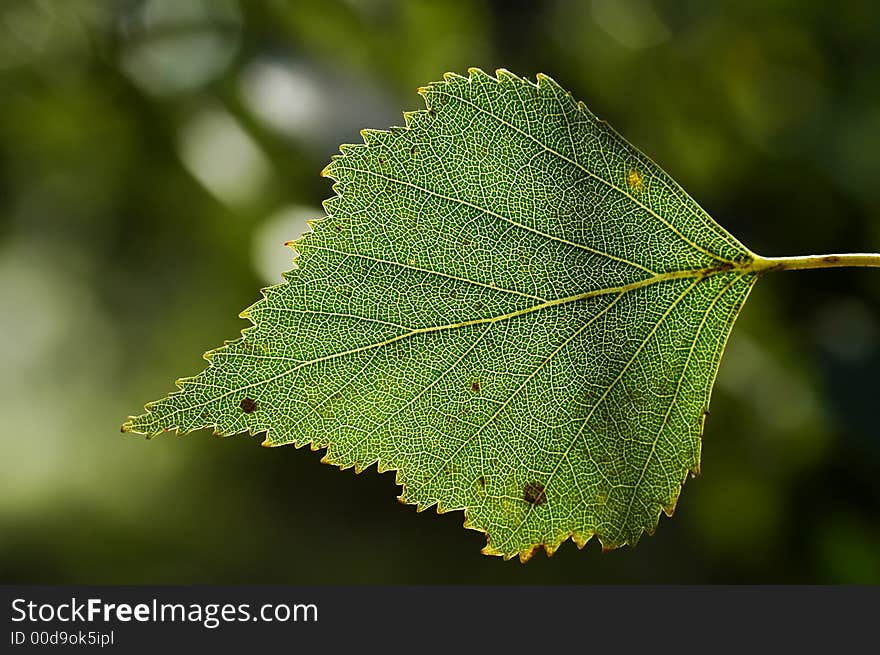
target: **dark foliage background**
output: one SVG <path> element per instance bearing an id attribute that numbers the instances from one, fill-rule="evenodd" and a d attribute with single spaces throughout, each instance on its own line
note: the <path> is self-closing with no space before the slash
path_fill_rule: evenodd
<path id="1" fill-rule="evenodd" d="M 307 449 L 261 449 L 254 438 L 217 439 L 205 433 L 147 441 L 117 432 L 122 419 L 202 367 L 200 353 L 236 336 L 245 323 L 235 316 L 290 264 L 284 240 L 296 237 L 331 189 L 318 173 L 341 142 L 359 141 L 358 128 L 402 124 L 401 111 L 422 106 L 415 87 L 467 66 L 549 74 L 659 162 L 716 218 L 757 252 L 768 255 L 880 250 L 880 23 L 873 1 L 782 0 L 721 3 L 632 0 L 501 2 L 324 0 L 303 3 L 153 0 L 116 2 L 3 0 L 0 17 L 0 582 L 158 583 L 163 582 L 784 582 L 813 583 L 880 582 L 880 437 L 876 417 L 880 363 L 880 274 L 870 270 L 785 273 L 761 281 L 747 306 L 722 363 L 703 450 L 703 476 L 686 484 L 676 517 L 636 547 L 602 555 L 594 542 L 582 552 L 565 544 L 551 561 L 541 555 L 525 566 L 478 555 L 482 536 L 461 529 L 462 514 L 431 516 L 397 504 L 393 474 L 338 472 Z"/>

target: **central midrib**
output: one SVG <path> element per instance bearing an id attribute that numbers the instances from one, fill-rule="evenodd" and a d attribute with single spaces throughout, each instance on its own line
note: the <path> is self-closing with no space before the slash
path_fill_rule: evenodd
<path id="1" fill-rule="evenodd" d="M 730 273 L 747 274 L 757 274 L 753 261 L 734 264 L 722 264 L 707 268 L 673 271 L 662 273 L 624 285 L 593 290 L 549 301 L 497 316 L 480 318 L 461 322 L 415 329 L 379 342 L 303 362 L 265 379 L 227 391 L 204 402 L 175 410 L 175 412 L 200 408 L 232 395 L 278 380 L 308 366 L 384 347 L 403 340 L 420 335 L 498 322 L 515 318 L 553 307 L 569 304 L 609 294 L 624 294 L 659 283 L 692 278 L 707 278 L 714 275 Z"/>

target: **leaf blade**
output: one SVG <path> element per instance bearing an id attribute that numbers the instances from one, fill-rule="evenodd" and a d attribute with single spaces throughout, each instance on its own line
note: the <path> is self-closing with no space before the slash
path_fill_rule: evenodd
<path id="1" fill-rule="evenodd" d="M 239 339 L 207 354 L 211 366 L 125 424 L 125 430 L 150 434 L 212 426 L 220 434 L 267 431 L 266 445 L 296 444 L 328 449 L 323 461 L 361 470 L 370 465 L 397 470 L 403 501 L 440 511 L 465 510 L 466 526 L 488 533 L 486 553 L 528 559 L 539 545 L 551 554 L 569 536 L 581 547 L 596 533 L 606 548 L 637 542 L 642 531 L 653 531 L 664 508 L 670 514 L 687 473 L 697 471 L 703 423 L 724 342 L 757 277 L 748 270 L 754 255 L 713 221 L 670 177 L 544 75 L 534 85 L 502 70 L 495 79 L 473 68 L 469 77 L 452 76 L 420 90 L 428 109 L 406 114 L 407 128 L 363 132 L 364 145 L 345 145 L 322 173 L 335 179 L 336 196 L 325 202 L 327 216 L 294 245 L 299 255 L 285 284 L 265 290 L 263 299 L 241 314 L 254 322 Z"/>

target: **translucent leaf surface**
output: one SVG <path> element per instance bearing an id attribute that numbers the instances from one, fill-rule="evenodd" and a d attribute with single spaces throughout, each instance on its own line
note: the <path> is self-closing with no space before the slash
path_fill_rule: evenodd
<path id="1" fill-rule="evenodd" d="M 440 511 L 465 510 L 466 526 L 487 532 L 486 553 L 526 559 L 541 545 L 551 554 L 569 536 L 581 547 L 595 534 L 606 548 L 636 543 L 643 531 L 654 531 L 661 511 L 672 512 L 688 472 L 698 472 L 702 432 L 716 370 L 731 327 L 754 282 L 753 254 L 712 220 L 668 175 L 545 75 L 532 83 L 501 69 L 496 78 L 474 69 L 467 78 L 453 75 L 420 90 L 428 109 L 405 114 L 407 128 L 363 132 L 364 145 L 345 145 L 323 173 L 336 180 L 336 196 L 325 203 L 327 217 L 312 224 L 313 231 L 292 244 L 299 255 L 284 284 L 264 290 L 264 298 L 241 314 L 254 322 L 238 339 L 206 354 L 210 366 L 122 427 L 145 435 L 212 427 L 219 433 L 266 432 L 265 445 L 304 444 L 327 449 L 324 460 L 342 467 L 396 469 L 404 501 Z"/>

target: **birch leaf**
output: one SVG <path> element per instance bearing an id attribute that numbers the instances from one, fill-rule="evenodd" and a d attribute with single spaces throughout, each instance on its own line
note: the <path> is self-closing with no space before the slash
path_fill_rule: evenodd
<path id="1" fill-rule="evenodd" d="M 335 196 L 324 203 L 327 216 L 312 223 L 312 231 L 291 244 L 298 256 L 284 284 L 263 290 L 264 298 L 241 314 L 252 322 L 240 338 L 204 355 L 211 365 L 123 426 L 123 430 L 151 435 L 213 427 L 218 434 L 265 433 L 265 446 L 292 444 L 327 450 L 323 460 L 343 468 L 396 470 L 404 502 L 441 511 L 464 510 L 465 526 L 487 533 L 485 553 L 526 560 L 541 546 L 550 554 L 569 536 L 581 547 L 595 534 L 605 549 L 636 543 L 643 532 L 653 532 L 663 511 L 671 515 L 687 475 L 699 471 L 701 438 L 715 375 L 730 330 L 757 277 L 754 255 L 708 216 L 667 174 L 548 77 L 539 74 L 536 85 L 501 69 L 495 78 L 473 68 L 468 78 L 451 74 L 421 90 L 427 109 L 405 114 L 406 127 L 363 132 L 364 144 L 343 146 L 323 173 L 335 180 Z"/>

